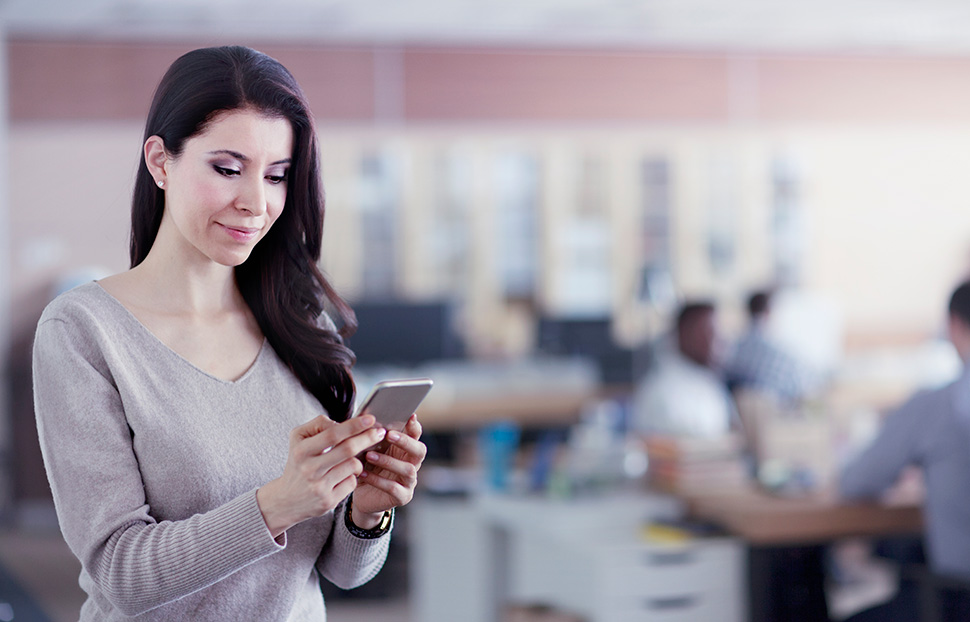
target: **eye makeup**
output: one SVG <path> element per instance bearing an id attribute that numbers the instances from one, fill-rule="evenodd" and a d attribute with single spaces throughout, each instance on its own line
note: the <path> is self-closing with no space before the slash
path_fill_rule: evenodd
<path id="1" fill-rule="evenodd" d="M 290 158 L 280 160 L 270 163 L 270 171 L 265 174 L 265 178 L 271 183 L 278 184 L 286 182 L 288 178 L 288 174 Z M 242 169 L 229 165 L 230 163 L 218 160 L 211 164 L 214 170 L 220 174 L 227 177 L 238 176 L 242 174 Z M 228 156 L 237 161 L 244 164 L 250 161 L 249 157 L 241 153 L 230 150 L 218 150 L 209 152 L 209 155 L 220 156 Z"/>
<path id="2" fill-rule="evenodd" d="M 229 177 L 233 176 L 237 176 L 241 174 L 240 170 L 227 167 L 216 164 L 211 165 L 215 171 L 224 176 Z"/>

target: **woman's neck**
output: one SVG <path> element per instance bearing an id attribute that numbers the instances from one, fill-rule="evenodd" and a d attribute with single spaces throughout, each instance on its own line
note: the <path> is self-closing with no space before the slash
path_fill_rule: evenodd
<path id="1" fill-rule="evenodd" d="M 131 275 L 138 284 L 141 298 L 151 303 L 155 310 L 173 314 L 206 315 L 236 311 L 246 306 L 236 285 L 233 267 L 220 265 L 204 257 L 196 257 L 191 254 L 165 252 L 165 248 L 155 245 L 143 262 L 131 270 Z"/>

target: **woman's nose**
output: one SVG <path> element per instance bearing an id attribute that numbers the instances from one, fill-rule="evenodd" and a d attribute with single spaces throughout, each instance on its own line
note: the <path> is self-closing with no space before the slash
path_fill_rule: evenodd
<path id="1" fill-rule="evenodd" d="M 236 207 L 249 212 L 254 215 L 261 215 L 267 210 L 266 199 L 266 194 L 262 177 L 257 180 L 247 182 L 241 185 L 240 190 L 236 198 Z"/>

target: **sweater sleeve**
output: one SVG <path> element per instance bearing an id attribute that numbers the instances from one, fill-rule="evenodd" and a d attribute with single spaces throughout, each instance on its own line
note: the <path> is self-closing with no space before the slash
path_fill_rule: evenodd
<path id="1" fill-rule="evenodd" d="M 915 396 L 887 417 L 874 441 L 849 463 L 841 472 L 839 483 L 840 494 L 846 499 L 872 499 L 878 497 L 895 483 L 906 466 L 919 463 L 920 457 L 920 444 L 926 430 L 930 427 L 932 417 L 945 405 L 936 404 L 939 394 L 924 392 Z"/>
<path id="2" fill-rule="evenodd" d="M 33 355 L 35 409 L 41 447 L 62 533 L 85 571 L 114 606 L 127 615 L 137 615 L 207 587 L 253 562 L 284 548 L 270 536 L 252 490 L 212 510 L 183 520 L 158 522 L 151 516 L 121 397 L 95 338 L 73 323 L 55 317 L 42 319 L 36 334 Z"/>
<path id="3" fill-rule="evenodd" d="M 392 527 L 387 533 L 377 538 L 367 539 L 357 537 L 348 530 L 345 521 L 346 505 L 346 498 L 334 511 L 333 527 L 316 565 L 322 576 L 341 589 L 350 589 L 361 586 L 371 580 L 380 571 L 387 557 Z"/>

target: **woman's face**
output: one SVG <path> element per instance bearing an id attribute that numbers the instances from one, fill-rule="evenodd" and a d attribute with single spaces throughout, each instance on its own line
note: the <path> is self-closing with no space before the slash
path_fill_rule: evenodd
<path id="1" fill-rule="evenodd" d="M 162 223 L 156 240 L 165 239 L 197 257 L 228 266 L 237 266 L 247 259 L 255 245 L 264 237 L 283 210 L 287 189 L 287 179 L 293 148 L 293 133 L 289 121 L 284 118 L 267 116 L 251 109 L 240 109 L 216 115 L 203 132 L 185 141 L 182 154 L 177 158 L 166 155 L 159 156 L 157 169 L 151 170 L 156 180 L 164 181 L 165 205 Z M 146 158 L 152 158 L 151 147 L 146 143 Z"/>

